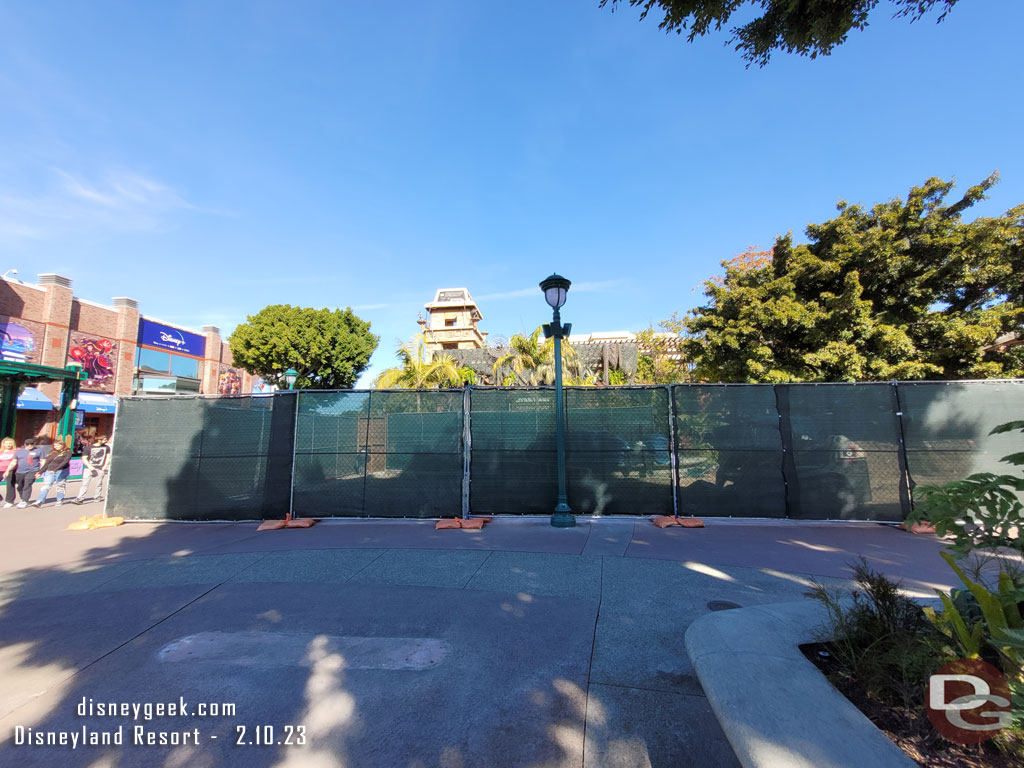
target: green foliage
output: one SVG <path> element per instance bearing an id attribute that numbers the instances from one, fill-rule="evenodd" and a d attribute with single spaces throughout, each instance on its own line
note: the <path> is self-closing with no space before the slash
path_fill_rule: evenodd
<path id="1" fill-rule="evenodd" d="M 399 343 L 395 354 L 402 365 L 382 371 L 374 381 L 374 387 L 380 389 L 412 389 L 453 388 L 462 386 L 467 383 L 475 383 L 475 371 L 466 367 L 460 367 L 450 354 L 431 354 L 422 335 L 417 335 L 411 343 Z"/>
<path id="2" fill-rule="evenodd" d="M 926 608 L 927 619 L 950 641 L 949 656 L 980 657 L 998 665 L 1009 681 L 1013 693 L 1012 716 L 1014 725 L 1008 734 L 1000 734 L 998 742 L 1002 749 L 1024 753 L 1024 617 L 1024 576 L 1009 559 L 998 558 L 999 570 L 995 589 L 988 588 L 978 577 L 970 578 L 954 559 L 976 552 L 993 553 L 1008 548 L 1024 553 L 1020 532 L 1024 530 L 1024 510 L 1017 496 L 1024 488 L 1024 477 L 980 473 L 940 486 L 922 486 L 915 490 L 915 507 L 907 523 L 924 519 L 934 523 L 937 534 L 952 538 L 950 552 L 940 553 L 967 589 L 955 590 L 949 595 L 938 593 L 943 605 L 942 613 Z M 994 427 L 990 435 L 1024 430 L 1024 421 L 1017 420 Z M 1001 458 L 1004 462 L 1020 466 L 1022 454 L 1016 453 Z"/>
<path id="3" fill-rule="evenodd" d="M 944 202 L 954 184 L 934 178 L 911 190 L 906 201 L 896 199 L 867 209 L 841 201 L 837 218 L 807 227 L 808 244 L 794 245 L 791 236 L 779 237 L 770 252 L 749 251 L 725 263 L 725 276 L 704 282 L 708 301 L 685 318 L 685 356 L 695 363 L 697 380 L 720 382 L 855 381 L 1010 377 L 1024 375 L 1024 358 L 1015 347 L 1002 351 L 992 343 L 1005 332 L 1024 333 L 1024 271 L 1020 268 L 1024 247 L 1024 204 L 998 217 L 962 222 L 962 214 L 981 199 L 997 180 L 995 173 L 951 205 Z"/>
<path id="4" fill-rule="evenodd" d="M 237 327 L 228 340 L 234 363 L 247 371 L 287 389 L 282 374 L 291 366 L 299 372 L 294 388 L 344 389 L 353 387 L 359 375 L 366 367 L 380 339 L 370 332 L 370 323 L 363 321 L 348 308 L 335 310 L 294 307 L 287 305 L 269 305 Z"/>
<path id="5" fill-rule="evenodd" d="M 497 359 L 493 365 L 494 380 L 506 386 L 517 385 L 535 385 L 553 384 L 555 379 L 554 350 L 554 338 L 542 340 L 543 327 L 539 326 L 528 337 L 521 334 L 513 335 L 509 341 L 509 352 Z M 570 345 L 563 340 L 562 349 L 562 374 L 565 385 L 587 386 L 595 384 L 595 376 L 582 373 L 579 369 L 578 357 Z"/>
<path id="6" fill-rule="evenodd" d="M 919 605 L 901 593 L 899 585 L 871 569 L 864 559 L 852 565 L 857 588 L 852 593 L 849 604 L 819 584 L 808 595 L 822 602 L 828 612 L 831 649 L 845 670 L 871 693 L 886 702 L 912 708 L 923 704 L 923 694 L 928 678 L 942 663 L 941 649 L 942 637 L 932 627 Z"/>
<path id="7" fill-rule="evenodd" d="M 609 371 L 609 384 L 613 386 L 620 386 L 628 384 L 628 378 L 625 372 L 620 369 L 614 368 Z"/>
<path id="8" fill-rule="evenodd" d="M 974 658 L 983 657 L 986 650 L 995 655 L 997 662 L 1009 679 L 1021 680 L 1021 672 L 1024 667 L 1024 622 L 1021 615 L 1021 606 L 1024 601 L 1024 592 L 1010 573 L 1003 571 L 999 573 L 997 590 L 991 591 L 979 581 L 968 577 L 949 552 L 942 552 L 942 556 L 958 576 L 967 589 L 956 594 L 956 598 L 940 593 L 944 611 L 940 615 L 930 608 L 925 609 L 926 615 L 935 627 L 953 642 L 957 654 Z"/>
<path id="9" fill-rule="evenodd" d="M 681 340 L 679 335 L 682 329 L 682 324 L 678 317 L 674 316 L 658 325 L 663 332 L 667 331 L 675 334 L 672 338 L 656 332 L 653 327 L 639 332 L 636 337 L 642 352 L 639 356 L 637 367 L 637 382 L 643 384 L 672 384 L 690 381 L 690 370 L 681 351 Z"/>
<path id="10" fill-rule="evenodd" d="M 907 520 L 908 524 L 923 520 L 931 522 L 940 536 L 949 536 L 952 540 L 951 550 L 958 555 L 963 556 L 977 549 L 993 549 L 1005 547 L 1024 553 L 1024 539 L 1017 533 L 1024 530 L 1024 508 L 1018 494 L 1024 491 L 1024 476 L 998 475 L 991 473 L 975 473 L 966 478 L 941 485 L 928 485 L 915 488 L 915 506 Z M 1024 421 L 1013 421 L 995 427 L 989 434 L 998 434 L 1013 431 L 1024 431 Z M 1001 461 L 1020 466 L 1024 454 L 1016 453 L 1003 457 Z"/>
<path id="11" fill-rule="evenodd" d="M 842 44 L 851 30 L 862 30 L 868 26 L 868 14 L 878 4 L 878 0 L 803 0 L 797 3 L 790 0 L 730 0 L 601 0 L 600 7 L 611 4 L 613 11 L 618 3 L 628 1 L 630 7 L 642 7 L 641 20 L 653 9 L 665 14 L 658 28 L 679 34 L 688 29 L 688 42 L 727 26 L 733 13 L 738 12 L 745 17 L 749 16 L 748 10 L 760 7 L 762 14 L 742 25 L 731 29 L 731 41 L 749 64 L 764 66 L 774 51 L 780 50 L 814 58 L 820 55 L 829 55 L 835 46 Z M 896 15 L 918 20 L 935 6 L 941 7 L 940 22 L 958 0 L 892 0 Z"/>

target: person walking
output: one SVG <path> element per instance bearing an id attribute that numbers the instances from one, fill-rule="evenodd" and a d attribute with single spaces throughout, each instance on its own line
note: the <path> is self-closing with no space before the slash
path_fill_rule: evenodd
<path id="1" fill-rule="evenodd" d="M 42 450 L 38 447 L 35 438 L 27 438 L 23 444 L 23 448 L 16 451 L 15 456 L 16 465 L 15 472 L 15 483 L 21 500 L 16 506 L 21 509 L 27 507 L 32 493 L 33 484 L 40 471 L 42 456 Z"/>
<path id="2" fill-rule="evenodd" d="M 45 458 L 40 467 L 43 477 L 43 482 L 37 500 L 31 504 L 40 508 L 46 501 L 50 488 L 56 484 L 56 506 L 62 505 L 66 489 L 66 483 L 69 473 L 69 465 L 72 454 L 65 441 L 54 442 L 53 450 Z"/>
<path id="3" fill-rule="evenodd" d="M 104 488 L 104 480 L 106 476 L 110 458 L 110 448 L 106 443 L 106 435 L 97 435 L 93 444 L 83 455 L 83 476 L 80 490 L 73 502 L 80 505 L 88 492 L 93 480 L 97 478 L 95 501 L 102 500 Z"/>
<path id="4" fill-rule="evenodd" d="M 15 480 L 16 456 L 17 446 L 13 438 L 7 437 L 0 441 L 0 476 L 6 482 L 3 508 L 10 508 L 14 506 L 17 492 Z"/>

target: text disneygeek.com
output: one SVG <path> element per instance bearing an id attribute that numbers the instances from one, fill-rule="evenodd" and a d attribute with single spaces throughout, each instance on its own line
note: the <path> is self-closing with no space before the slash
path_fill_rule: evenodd
<path id="1" fill-rule="evenodd" d="M 98 701 L 84 696 L 74 709 L 77 717 L 127 719 L 134 722 L 105 728 L 90 724 L 62 730 L 17 725 L 13 732 L 13 745 L 17 747 L 53 746 L 76 748 L 94 746 L 167 746 L 198 745 L 208 740 L 224 740 L 239 746 L 302 746 L 307 742 L 305 725 L 234 724 L 225 732 L 223 726 L 216 729 L 218 733 L 205 733 L 201 727 L 179 729 L 153 727 L 152 720 L 160 718 L 232 718 L 236 716 L 236 704 L 228 702 L 187 702 L 182 696 L 175 701 L 143 702 Z"/>

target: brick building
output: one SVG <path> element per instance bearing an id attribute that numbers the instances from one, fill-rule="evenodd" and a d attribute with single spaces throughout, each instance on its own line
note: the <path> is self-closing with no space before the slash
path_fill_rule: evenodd
<path id="1" fill-rule="evenodd" d="M 116 395 L 239 394 L 261 389 L 262 382 L 232 365 L 231 353 L 218 328 L 206 325 L 198 331 L 143 316 L 135 299 L 115 296 L 110 306 L 74 296 L 70 279 L 56 274 L 40 274 L 36 285 L 5 277 L 0 279 L 0 349 L 3 359 L 59 367 L 78 362 L 90 376 L 82 384 L 76 418 L 76 428 L 88 434 L 110 434 L 116 409 Z M 18 415 L 15 436 L 19 443 L 30 435 L 51 438 L 56 435 L 60 384 L 54 383 L 26 389 L 18 400 Z"/>

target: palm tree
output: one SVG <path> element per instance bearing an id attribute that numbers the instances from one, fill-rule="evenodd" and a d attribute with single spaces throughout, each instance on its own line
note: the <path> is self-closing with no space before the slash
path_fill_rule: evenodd
<path id="1" fill-rule="evenodd" d="M 417 335 L 412 342 L 398 344 L 396 355 L 402 366 L 388 369 L 380 373 L 374 381 L 374 387 L 380 389 L 417 389 L 458 387 L 467 382 L 472 383 L 471 370 L 459 366 L 457 361 L 449 354 L 430 356 L 423 335 Z"/>
<path id="2" fill-rule="evenodd" d="M 507 386 L 516 384 L 529 385 L 553 384 L 555 379 L 554 354 L 554 338 L 539 341 L 544 329 L 541 325 L 527 337 L 520 334 L 513 335 L 509 341 L 509 352 L 496 360 L 493 365 L 494 379 Z M 568 383 L 579 382 L 584 383 L 586 379 L 579 370 L 578 358 L 575 352 L 568 343 L 563 343 L 562 352 L 563 376 Z M 501 369 L 507 369 L 503 377 L 498 374 Z"/>

